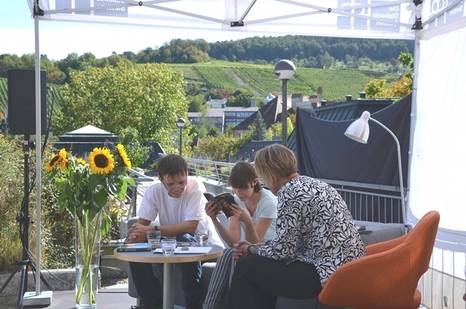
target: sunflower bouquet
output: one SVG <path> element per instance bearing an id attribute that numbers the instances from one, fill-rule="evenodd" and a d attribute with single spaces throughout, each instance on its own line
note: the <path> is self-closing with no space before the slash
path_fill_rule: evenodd
<path id="1" fill-rule="evenodd" d="M 110 199 L 115 198 L 121 200 L 125 198 L 128 186 L 134 185 L 134 180 L 126 174 L 132 164 L 123 145 L 119 144 L 112 148 L 103 147 L 93 149 L 87 158 L 75 157 L 64 149 L 53 155 L 45 165 L 45 169 L 55 186 L 57 194 L 57 201 L 61 210 L 66 210 L 75 218 L 76 230 L 75 238 L 76 258 L 76 302 L 79 308 L 80 304 L 95 305 L 98 274 L 98 263 L 100 236 L 109 232 L 111 224 L 110 217 L 104 210 Z"/>

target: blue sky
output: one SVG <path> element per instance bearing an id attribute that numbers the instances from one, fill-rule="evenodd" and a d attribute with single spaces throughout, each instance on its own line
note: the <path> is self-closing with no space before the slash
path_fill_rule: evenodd
<path id="1" fill-rule="evenodd" d="M 48 21 L 40 21 L 40 54 L 46 54 L 49 58 L 57 60 L 64 58 L 70 53 L 75 52 L 79 54 L 90 51 L 98 57 L 104 57 L 109 55 L 113 52 L 131 51 L 136 52 L 147 47 L 156 48 L 174 38 L 188 38 L 192 39 L 203 38 L 209 41 L 226 40 L 225 33 L 204 32 L 195 31 L 196 35 L 185 30 L 163 29 L 144 27 L 110 25 Z M 34 24 L 30 14 L 29 8 L 26 0 L 0 0 L 0 54 L 8 53 L 21 55 L 27 53 L 34 53 Z"/>

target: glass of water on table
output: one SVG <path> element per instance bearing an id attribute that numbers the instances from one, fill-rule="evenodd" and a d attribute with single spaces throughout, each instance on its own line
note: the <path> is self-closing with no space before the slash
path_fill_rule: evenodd
<path id="1" fill-rule="evenodd" d="M 153 250 L 160 247 L 161 239 L 161 234 L 160 230 L 151 230 L 147 232 L 147 239 L 150 249 Z"/>
<path id="2" fill-rule="evenodd" d="M 164 256 L 170 256 L 174 255 L 174 254 L 177 244 L 176 238 L 168 237 L 167 238 L 163 238 L 160 242 L 162 250 Z"/>
<path id="3" fill-rule="evenodd" d="M 196 232 L 195 237 L 195 241 L 196 239 L 197 246 L 205 246 L 209 237 L 209 232 L 207 229 L 206 231 Z"/>

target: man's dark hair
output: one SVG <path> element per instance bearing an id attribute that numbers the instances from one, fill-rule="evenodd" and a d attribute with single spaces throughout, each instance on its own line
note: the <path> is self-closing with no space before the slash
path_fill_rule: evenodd
<path id="1" fill-rule="evenodd" d="M 248 188 L 249 183 L 257 181 L 254 186 L 254 192 L 260 191 L 261 187 L 258 181 L 257 182 L 258 177 L 253 166 L 247 162 L 238 162 L 232 169 L 230 174 L 229 181 L 230 186 L 234 188 L 242 188 L 240 189 Z"/>
<path id="2" fill-rule="evenodd" d="M 187 174 L 188 169 L 187 167 L 187 163 L 184 158 L 178 155 L 174 154 L 170 154 L 165 156 L 158 160 L 157 165 L 157 169 L 160 177 L 164 177 L 162 176 L 168 175 L 172 176 L 182 174 Z"/>

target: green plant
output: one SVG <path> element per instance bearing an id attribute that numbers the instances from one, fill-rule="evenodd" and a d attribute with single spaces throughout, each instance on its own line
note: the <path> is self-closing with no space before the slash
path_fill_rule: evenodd
<path id="1" fill-rule="evenodd" d="M 91 68 L 84 71 L 75 71 L 70 74 L 72 80 L 61 89 L 64 104 L 56 116 L 54 124 L 54 132 L 61 134 L 87 124 L 91 124 L 118 135 L 126 128 L 135 128 L 138 133 L 138 140 L 142 142 L 154 140 L 160 143 L 165 150 L 175 149 L 176 144 L 171 135 L 178 133 L 175 123 L 178 117 L 186 117 L 188 103 L 184 91 L 184 82 L 182 76 L 164 64 L 151 64 L 131 65 L 123 62 L 114 67 L 108 66 L 101 68 Z"/>
<path id="2" fill-rule="evenodd" d="M 0 133 L 0 168 L 1 172 L 0 185 L 0 270 L 8 270 L 14 266 L 16 261 L 21 257 L 21 244 L 19 238 L 19 229 L 15 218 L 20 209 L 23 196 L 23 154 L 21 148 L 21 143 L 13 138 L 8 137 Z"/>
<path id="3" fill-rule="evenodd" d="M 149 154 L 150 148 L 141 144 L 141 140 L 140 135 L 137 129 L 130 127 L 128 127 L 121 130 L 120 134 L 120 138 L 121 142 L 126 148 L 128 153 L 131 158 L 132 165 L 137 167 L 144 163 L 147 159 Z"/>
<path id="4" fill-rule="evenodd" d="M 234 136 L 230 129 L 226 133 L 218 136 L 209 136 L 200 139 L 199 144 L 195 149 L 194 155 L 197 157 L 205 158 L 216 161 L 228 161 L 231 156 L 237 153 L 238 149 L 240 149 L 244 144 L 248 142 L 252 139 L 253 131 L 251 130 L 245 133 L 240 137 Z"/>
<path id="5" fill-rule="evenodd" d="M 57 203 L 57 190 L 47 177 L 44 177 L 42 196 L 42 244 L 43 248 L 42 253 L 42 262 L 46 268 L 54 269 L 57 268 L 72 268 L 75 264 L 74 231 L 74 222 L 73 218 L 69 212 L 61 211 Z"/>

